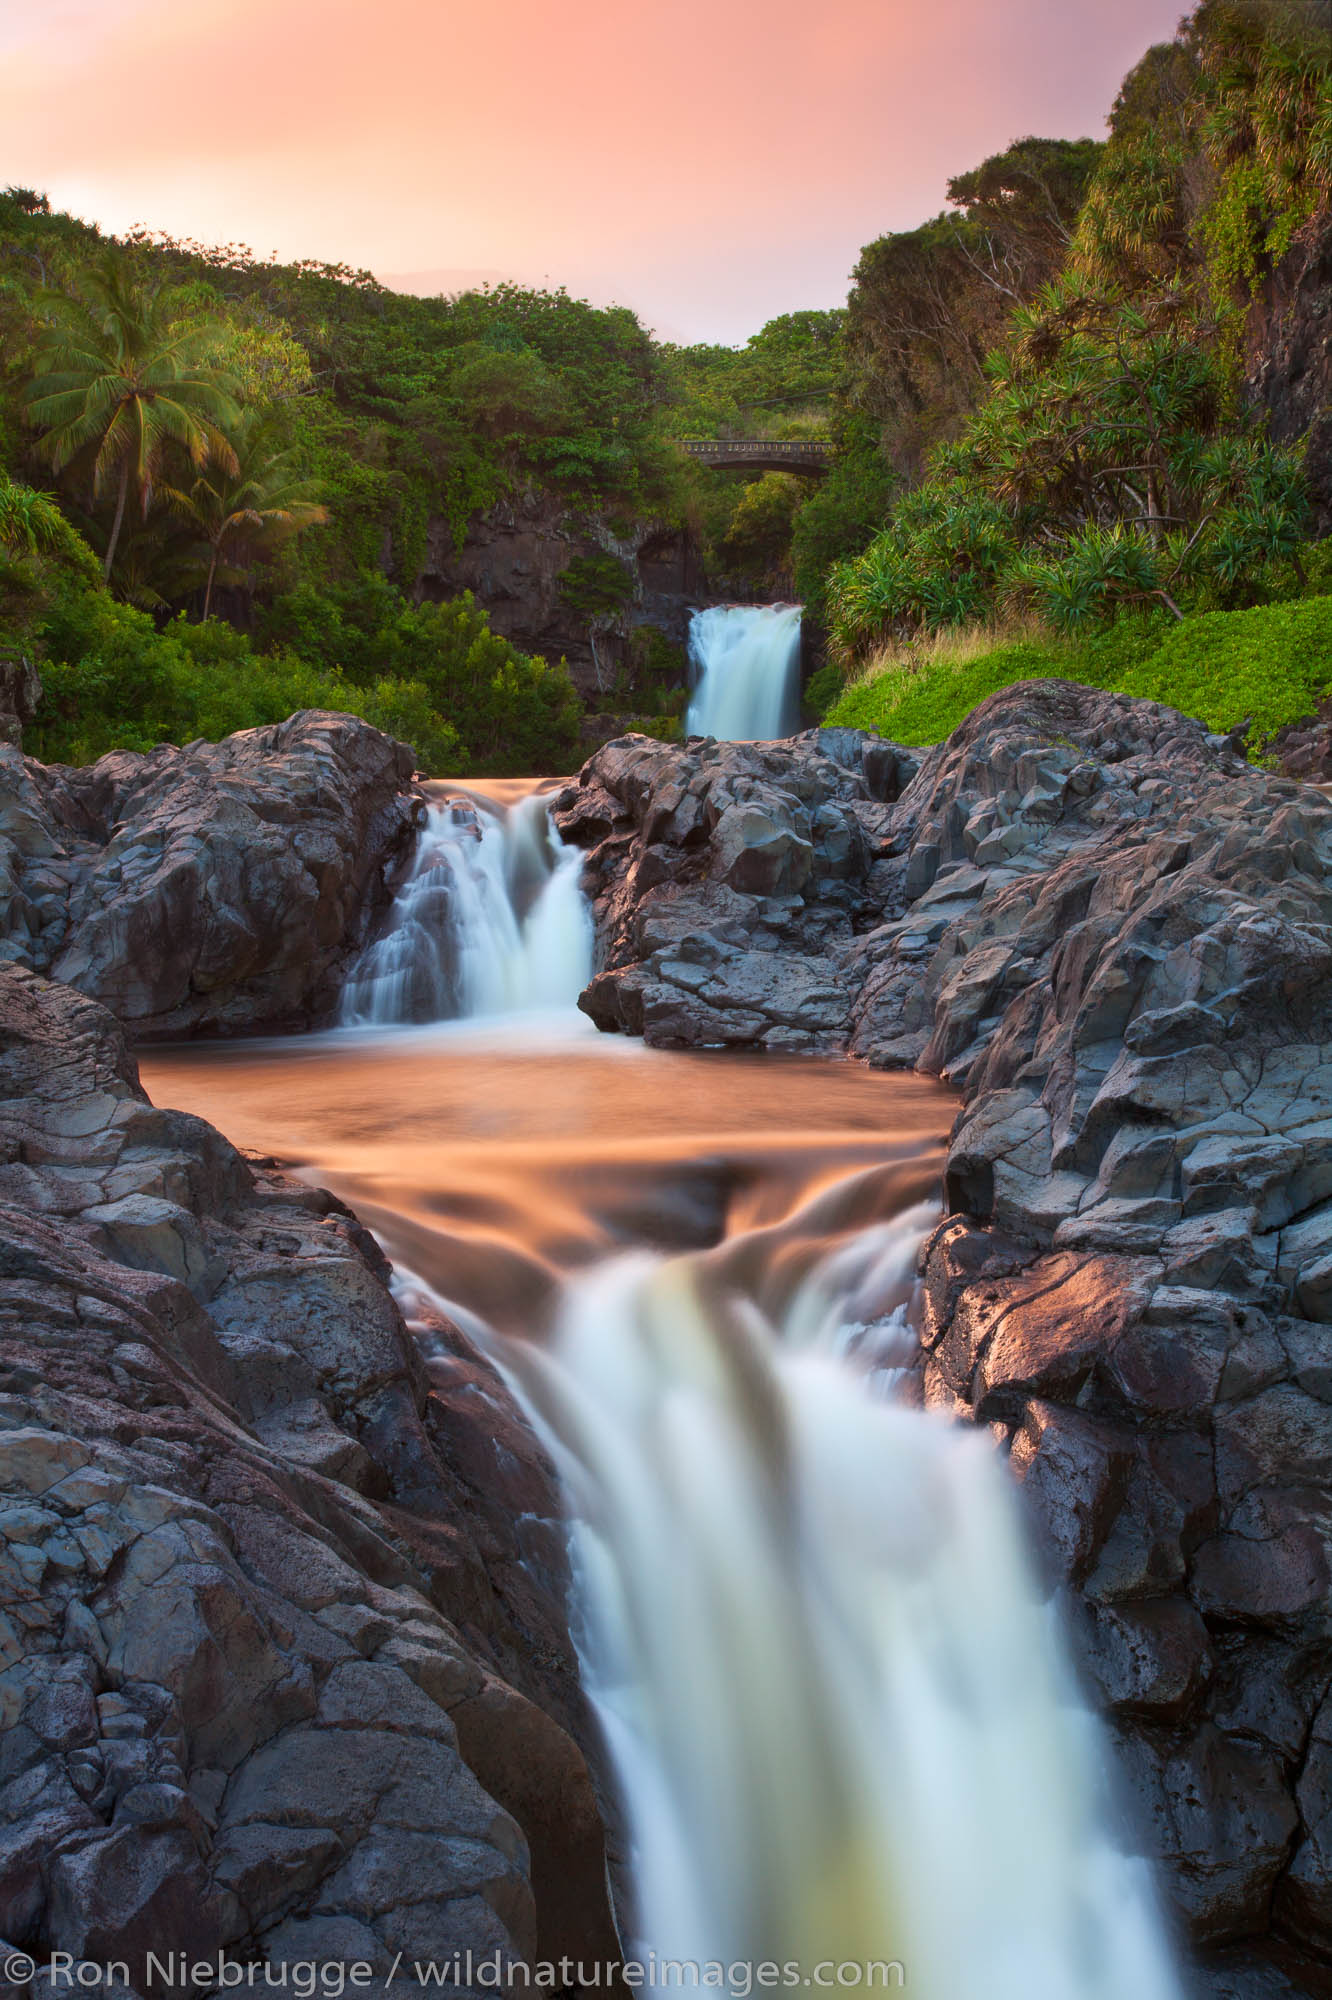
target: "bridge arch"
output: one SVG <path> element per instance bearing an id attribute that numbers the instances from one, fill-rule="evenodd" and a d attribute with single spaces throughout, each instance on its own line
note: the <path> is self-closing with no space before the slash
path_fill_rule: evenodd
<path id="1" fill-rule="evenodd" d="M 832 441 L 824 439 L 773 440 L 706 440 L 690 439 L 679 441 L 679 450 L 699 462 L 720 469 L 786 471 L 803 477 L 821 477 L 827 472 L 834 452 Z"/>

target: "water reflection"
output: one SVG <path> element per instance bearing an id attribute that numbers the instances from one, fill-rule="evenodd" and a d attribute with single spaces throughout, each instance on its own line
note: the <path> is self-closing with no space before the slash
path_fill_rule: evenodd
<path id="1" fill-rule="evenodd" d="M 508 1333 L 539 1333 L 563 1279 L 618 1251 L 707 1249 L 740 1232 L 772 1232 L 761 1246 L 748 1237 L 743 1282 L 787 1289 L 833 1235 L 893 1213 L 933 1189 L 954 1105 L 948 1093 L 923 1079 L 807 1060 L 658 1051 L 583 1029 L 562 1015 L 524 1020 L 520 1043 L 500 1024 L 153 1049 L 141 1053 L 142 1080 L 154 1100 L 203 1115 L 237 1143 L 280 1159 L 340 1194 L 379 1232 L 390 1251 L 451 1300 Z M 850 1175 L 857 1178 L 813 1225 L 790 1226 L 797 1210 Z"/>

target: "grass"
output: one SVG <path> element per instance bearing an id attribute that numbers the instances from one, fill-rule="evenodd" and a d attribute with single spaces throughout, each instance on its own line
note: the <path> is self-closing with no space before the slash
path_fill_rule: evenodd
<path id="1" fill-rule="evenodd" d="M 859 727 L 912 747 L 942 741 L 980 701 L 1023 679 L 1061 677 L 1165 703 L 1202 720 L 1211 729 L 1225 732 L 1248 725 L 1250 752 L 1255 755 L 1279 728 L 1311 714 L 1332 685 L 1332 596 L 1318 596 L 1233 612 L 1211 612 L 1176 621 L 1163 614 L 1126 616 L 1084 639 L 1060 639 L 1038 625 L 978 626 L 939 634 L 878 655 L 839 693 L 823 718 L 827 724 Z"/>

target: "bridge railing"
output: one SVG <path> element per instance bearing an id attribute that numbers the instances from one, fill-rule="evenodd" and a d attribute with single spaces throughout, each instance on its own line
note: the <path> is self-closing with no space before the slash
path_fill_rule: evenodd
<path id="1" fill-rule="evenodd" d="M 832 455 L 834 448 L 831 440 L 819 439 L 785 440 L 705 440 L 690 439 L 677 441 L 679 449 L 688 455 L 699 457 L 749 457 L 825 458 Z"/>

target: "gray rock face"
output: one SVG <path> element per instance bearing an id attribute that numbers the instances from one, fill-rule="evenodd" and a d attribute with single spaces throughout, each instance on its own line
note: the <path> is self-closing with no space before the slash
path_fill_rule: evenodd
<path id="1" fill-rule="evenodd" d="M 18 652 L 0 652 L 0 741 L 21 747 L 23 728 L 34 718 L 41 695 L 42 685 L 37 669 L 28 657 Z"/>
<path id="2" fill-rule="evenodd" d="M 585 1727 L 563 1607 L 566 1579 L 554 1479 L 498 1380 L 452 1329 L 433 1392 L 371 1239 L 333 1198 L 243 1158 L 203 1121 L 149 1105 L 119 1028 L 103 1008 L 22 968 L 0 967 L 0 1574 L 0 1936 L 23 1949 L 129 1962 L 135 1988 L 147 1949 L 265 1961 L 364 1959 L 381 1981 L 396 1955 L 440 1961 L 464 1950 L 518 1957 L 555 1948 L 606 1956 L 608 1922 L 595 1798 L 577 1735 Z M 504 1482 L 477 1483 L 504 1438 Z"/>
<path id="3" fill-rule="evenodd" d="M 825 731 L 776 745 L 693 742 L 681 749 L 630 736 L 605 745 L 553 805 L 564 838 L 590 849 L 586 881 L 596 901 L 601 970 L 579 1003 L 600 1026 L 640 1033 L 653 1044 L 737 1046 L 830 1051 L 847 1045 L 851 994 L 840 973 L 856 931 L 875 911 L 876 866 L 890 812 L 885 800 L 916 767 L 907 751 L 885 759 L 872 744 L 867 772 L 859 732 Z"/>
<path id="4" fill-rule="evenodd" d="M 470 521 L 460 547 L 452 520 L 435 514 L 427 519 L 424 549 L 413 587 L 416 596 L 440 601 L 469 590 L 486 609 L 493 629 L 524 650 L 567 663 L 577 691 L 594 705 L 627 675 L 632 686 L 635 667 L 630 641 L 636 627 L 649 624 L 678 646 L 686 645 L 692 611 L 727 596 L 725 579 L 706 576 L 696 536 L 658 521 L 627 522 L 572 509 L 565 500 L 530 487 L 510 493 Z M 560 581 L 573 563 L 610 554 L 622 563 L 633 594 L 618 608 L 594 613 L 568 602 Z M 592 740 L 601 741 L 616 728 L 614 716 L 586 716 L 584 729 L 602 725 Z"/>
<path id="5" fill-rule="evenodd" d="M 981 705 L 945 744 L 920 756 L 831 731 L 775 746 L 609 744 L 558 804 L 565 832 L 589 846 L 603 965 L 581 1004 L 602 1024 L 673 1042 L 841 1048 L 881 1066 L 912 1066 L 956 1083 L 962 1103 L 947 1165 L 948 1217 L 927 1247 L 920 1394 L 927 1404 L 992 1427 L 1009 1452 L 1098 1695 L 1119 1737 L 1178 1909 L 1197 1942 L 1231 1953 L 1276 1940 L 1285 1967 L 1332 1958 L 1330 1775 L 1332 1386 L 1332 805 L 1314 790 L 1255 771 L 1199 725 L 1155 705 L 1048 680 L 1010 689 Z M 1236 1972 L 1225 1992 L 1285 1990 Z"/>
<path id="6" fill-rule="evenodd" d="M 1304 448 L 1305 473 L 1314 509 L 1315 533 L 1325 535 L 1332 526 L 1332 358 L 1327 335 L 1328 316 L 1332 309 L 1332 230 L 1325 211 L 1320 207 L 1296 233 L 1288 250 L 1265 277 L 1247 317 L 1244 344 L 1244 371 L 1247 399 L 1267 417 L 1273 439 L 1283 444 L 1299 440 Z"/>
<path id="7" fill-rule="evenodd" d="M 408 848 L 422 809 L 413 788 L 411 751 L 353 718 L 306 711 L 286 723 L 148 755 L 116 752 L 85 768 L 42 767 L 0 742 L 0 955 L 60 979 L 108 1005 L 142 1039 L 308 1026 L 335 1006 L 346 965 L 386 900 L 385 875 Z"/>

